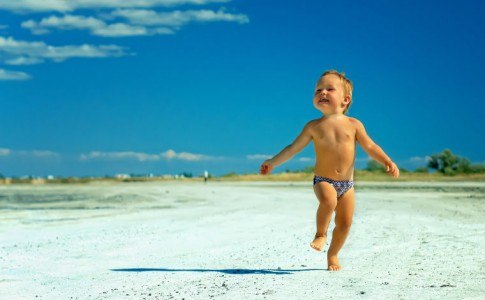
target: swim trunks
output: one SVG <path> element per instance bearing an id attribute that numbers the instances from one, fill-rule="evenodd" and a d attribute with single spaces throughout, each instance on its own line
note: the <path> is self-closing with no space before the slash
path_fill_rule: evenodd
<path id="1" fill-rule="evenodd" d="M 313 183 L 314 185 L 321 182 L 327 182 L 331 184 L 335 189 L 337 193 L 337 198 L 339 198 L 346 192 L 351 189 L 354 185 L 354 184 L 353 180 L 336 181 L 329 178 L 318 176 L 314 176 Z"/>

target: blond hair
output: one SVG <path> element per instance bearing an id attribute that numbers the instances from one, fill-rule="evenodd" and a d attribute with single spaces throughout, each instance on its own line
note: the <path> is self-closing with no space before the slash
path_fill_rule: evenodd
<path id="1" fill-rule="evenodd" d="M 353 82 L 352 84 L 351 80 L 346 77 L 344 72 L 339 72 L 335 70 L 326 70 L 320 77 L 320 79 L 327 75 L 334 75 L 338 76 L 341 80 L 343 84 L 345 95 L 349 95 L 350 99 L 350 101 L 346 108 L 344 109 L 343 113 L 345 114 L 348 110 L 352 102 Z"/>

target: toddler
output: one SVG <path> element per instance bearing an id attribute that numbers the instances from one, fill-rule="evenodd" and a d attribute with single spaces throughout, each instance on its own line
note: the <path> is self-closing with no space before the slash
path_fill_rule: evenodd
<path id="1" fill-rule="evenodd" d="M 315 237 L 310 246 L 316 250 L 321 251 L 327 239 L 327 231 L 333 213 L 335 210 L 335 227 L 327 254 L 328 270 L 333 271 L 342 269 L 338 259 L 338 254 L 344 243 L 351 226 L 354 209 L 354 187 L 353 177 L 356 146 L 357 141 L 368 155 L 386 167 L 386 172 L 395 178 L 399 177 L 399 170 L 396 165 L 385 153 L 367 134 L 363 125 L 359 120 L 345 115 L 351 105 L 353 86 L 351 81 L 342 73 L 331 70 L 325 72 L 317 82 L 313 98 L 313 104 L 315 108 L 323 113 L 323 117 L 311 121 L 306 124 L 297 138 L 274 157 L 263 162 L 260 169 L 261 174 L 265 175 L 270 173 L 274 168 L 288 160 L 313 141 L 316 155 L 316 160 L 314 170 L 313 188 L 319 203 L 316 215 L 316 232 Z"/>

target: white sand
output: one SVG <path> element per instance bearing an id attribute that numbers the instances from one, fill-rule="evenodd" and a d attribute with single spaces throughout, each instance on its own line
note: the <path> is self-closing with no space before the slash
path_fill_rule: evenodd
<path id="1" fill-rule="evenodd" d="M 360 183 L 357 188 L 355 217 L 350 235 L 340 254 L 343 270 L 339 272 L 326 272 L 326 253 L 313 251 L 308 245 L 314 234 L 315 212 L 317 205 L 310 183 L 166 183 L 148 183 L 74 186 L 0 186 L 0 299 L 103 299 L 107 298 L 188 299 L 333 299 L 485 299 L 485 183 L 452 184 L 448 183 L 421 184 L 411 183 Z"/>

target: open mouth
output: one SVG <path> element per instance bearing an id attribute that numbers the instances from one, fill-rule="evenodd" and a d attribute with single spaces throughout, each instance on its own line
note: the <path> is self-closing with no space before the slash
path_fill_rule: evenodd
<path id="1" fill-rule="evenodd" d="M 321 103 L 329 103 L 329 100 L 324 98 L 323 98 L 318 101 L 319 105 Z"/>

